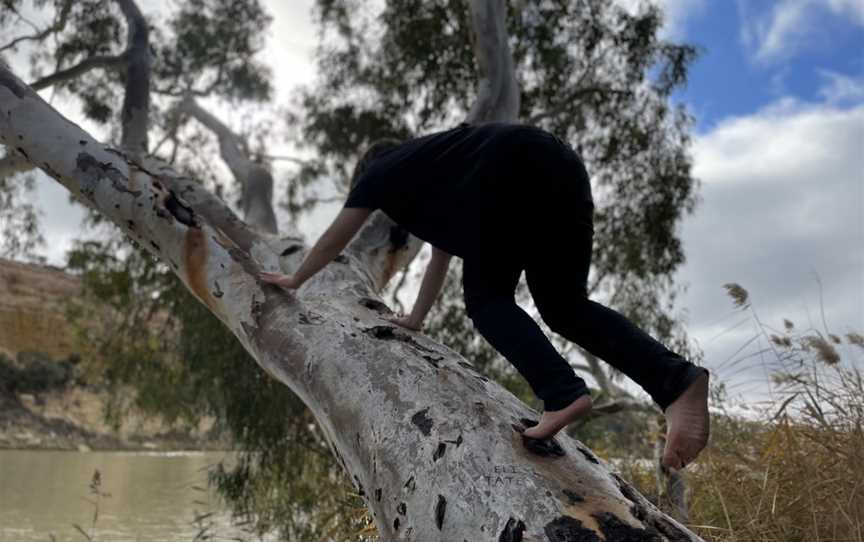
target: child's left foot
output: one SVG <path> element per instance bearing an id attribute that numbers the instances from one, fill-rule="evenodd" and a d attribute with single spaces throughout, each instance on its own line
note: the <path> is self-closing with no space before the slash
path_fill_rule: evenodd
<path id="1" fill-rule="evenodd" d="M 523 433 L 523 435 L 531 438 L 543 440 L 552 438 L 559 431 L 567 425 L 590 412 L 593 405 L 590 395 L 587 394 L 580 397 L 563 409 L 554 411 L 544 411 L 538 424 L 526 429 Z"/>

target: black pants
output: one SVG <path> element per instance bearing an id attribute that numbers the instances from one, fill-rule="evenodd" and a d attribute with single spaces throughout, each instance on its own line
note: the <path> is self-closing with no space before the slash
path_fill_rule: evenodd
<path id="1" fill-rule="evenodd" d="M 593 240 L 593 203 L 569 199 L 567 194 L 581 194 L 585 187 L 572 185 L 589 182 L 582 166 L 569 159 L 556 164 L 560 169 L 550 168 L 549 172 L 559 174 L 561 185 L 543 185 L 553 193 L 542 213 L 533 214 L 522 206 L 521 215 L 515 209 L 512 220 L 528 216 L 532 224 L 522 224 L 522 228 L 500 228 L 507 235 L 489 239 L 475 252 L 463 258 L 463 289 L 466 311 L 477 329 L 492 346 L 517 368 L 543 403 L 546 410 L 560 410 L 582 395 L 589 393 L 586 382 L 577 376 L 564 357 L 557 351 L 531 316 L 515 303 L 515 288 L 524 269 L 529 290 L 544 322 L 554 331 L 610 364 L 640 385 L 664 411 L 704 370 L 666 348 L 617 312 L 589 299 L 586 290 Z"/>

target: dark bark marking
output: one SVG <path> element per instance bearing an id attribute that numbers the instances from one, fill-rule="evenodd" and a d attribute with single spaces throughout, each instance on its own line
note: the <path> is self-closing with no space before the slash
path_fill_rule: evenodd
<path id="1" fill-rule="evenodd" d="M 562 457 L 566 455 L 565 451 L 563 449 L 554 438 L 547 440 L 536 439 L 528 437 L 523 434 L 522 437 L 525 448 L 533 454 L 545 457 Z"/>
<path id="2" fill-rule="evenodd" d="M 416 487 L 416 483 L 413 474 L 406 482 L 403 486 L 405 488 L 409 489 L 413 492 L 414 491 Z"/>
<path id="3" fill-rule="evenodd" d="M 325 319 L 321 316 L 317 314 L 311 312 L 307 315 L 308 314 L 302 312 L 298 314 L 298 320 L 300 324 L 311 325 L 319 325 L 323 323 Z"/>
<path id="4" fill-rule="evenodd" d="M 166 210 L 179 222 L 189 227 L 199 227 L 194 212 L 191 207 L 182 202 L 175 194 L 173 190 L 169 190 L 169 194 L 166 198 L 163 204 Z"/>
<path id="5" fill-rule="evenodd" d="M 458 364 L 474 373 L 472 376 L 482 381 L 487 382 L 490 380 L 485 376 L 473 365 L 467 362 L 463 361 L 459 361 Z"/>
<path id="6" fill-rule="evenodd" d="M 398 516 L 396 519 L 395 517 L 393 524 L 394 530 L 398 530 L 400 521 L 399 520 Z"/>
<path id="7" fill-rule="evenodd" d="M 601 542 L 602 540 L 594 531 L 584 528 L 581 521 L 568 516 L 560 516 L 544 526 L 544 532 L 550 542 Z"/>
<path id="8" fill-rule="evenodd" d="M 459 447 L 463 441 L 462 434 L 460 433 L 457 438 L 456 440 L 445 440 L 444 442 L 452 443 L 456 444 L 457 447 Z"/>
<path id="9" fill-rule="evenodd" d="M 112 184 L 112 187 L 119 192 L 131 194 L 134 197 L 138 197 L 143 193 L 139 190 L 130 190 L 126 185 L 128 181 L 127 177 L 110 162 L 100 162 L 91 155 L 82 151 L 76 158 L 76 168 L 85 174 L 82 185 L 82 193 L 86 192 L 83 185 L 85 183 L 89 192 L 88 198 L 93 199 L 93 193 L 99 181 L 103 178 L 108 178 Z"/>
<path id="10" fill-rule="evenodd" d="M 280 256 L 287 256 L 292 254 L 302 249 L 302 245 L 298 244 L 296 244 L 288 247 L 283 250 L 280 254 Z"/>
<path id="11" fill-rule="evenodd" d="M 215 289 L 214 293 L 213 291 L 213 296 L 217 298 L 221 298 L 224 294 L 224 293 L 221 289 L 219 283 L 218 285 L 218 281 L 214 281 Z"/>
<path id="12" fill-rule="evenodd" d="M 511 516 L 506 523 L 504 528 L 499 535 L 498 542 L 522 542 L 524 533 L 526 526 L 522 520 L 517 520 Z"/>
<path id="13" fill-rule="evenodd" d="M 83 146 L 86 146 L 88 142 L 85 140 L 79 140 L 79 144 Z"/>
<path id="14" fill-rule="evenodd" d="M 435 517 L 436 525 L 440 531 L 442 527 L 446 509 L 446 500 L 443 496 L 439 494 L 437 500 L 435 508 Z"/>
<path id="15" fill-rule="evenodd" d="M 363 333 L 377 339 L 388 340 L 396 340 L 404 342 L 418 350 L 431 353 L 433 350 L 418 343 L 417 340 L 406 333 L 399 331 L 393 326 L 381 325 L 363 329 Z"/>
<path id="16" fill-rule="evenodd" d="M 42 167 L 43 170 L 47 173 L 54 178 L 61 181 L 61 177 L 59 173 L 51 167 L 49 163 L 45 162 Z"/>
<path id="17" fill-rule="evenodd" d="M 433 425 L 433 420 L 426 415 L 430 407 L 426 407 L 413 415 L 411 419 L 412 423 L 419 428 L 422 433 L 428 437 L 431 433 L 431 429 Z"/>
<path id="18" fill-rule="evenodd" d="M 17 147 L 17 151 L 23 155 L 25 159 L 27 159 L 29 162 L 30 160 L 29 156 L 23 148 L 19 147 Z"/>
<path id="19" fill-rule="evenodd" d="M 338 254 L 333 260 L 334 262 L 343 264 L 347 264 L 349 261 L 348 257 L 342 254 Z"/>
<path id="20" fill-rule="evenodd" d="M 670 542 L 688 542 L 693 539 L 679 528 L 663 517 L 655 514 L 650 514 L 646 508 L 642 503 L 643 501 L 632 486 L 615 473 L 611 473 L 617 484 L 623 496 L 632 503 L 630 510 L 631 514 L 638 520 L 648 527 L 654 529 L 663 535 Z"/>
<path id="21" fill-rule="evenodd" d="M 438 446 L 433 454 L 433 462 L 436 461 L 441 457 L 442 457 L 446 449 L 446 444 L 443 442 L 439 442 Z"/>
<path id="22" fill-rule="evenodd" d="M 683 532 L 683 531 L 668 520 L 661 516 L 655 515 L 648 520 L 648 524 L 664 536 L 665 536 L 668 542 L 691 542 L 692 538 Z M 643 519 L 643 525 L 645 522 Z"/>
<path id="23" fill-rule="evenodd" d="M 593 453 L 586 449 L 579 446 L 576 447 L 582 455 L 592 463 L 599 464 L 599 460 L 597 458 Z"/>
<path id="24" fill-rule="evenodd" d="M 382 488 L 376 488 L 374 494 L 375 492 L 375 499 L 380 502 L 382 494 Z"/>
<path id="25" fill-rule="evenodd" d="M 252 299 L 251 310 L 251 315 L 256 325 L 258 324 L 262 313 L 263 307 L 263 303 L 257 299 L 253 295 Z"/>
<path id="26" fill-rule="evenodd" d="M 615 515 L 609 512 L 599 512 L 591 515 L 597 520 L 601 530 L 607 540 L 625 540 L 629 542 L 661 542 L 662 539 L 657 531 L 650 527 L 646 529 L 635 528 L 625 523 Z"/>
<path id="27" fill-rule="evenodd" d="M 386 304 L 378 300 L 366 297 L 364 297 L 360 299 L 359 298 L 358 303 L 369 309 L 373 310 L 377 312 L 382 313 L 392 314 L 393 312 Z"/>
<path id="28" fill-rule="evenodd" d="M 150 243 L 153 248 L 157 251 L 161 251 L 161 247 L 155 242 L 151 240 Z"/>
<path id="29" fill-rule="evenodd" d="M 406 515 L 407 506 L 405 502 L 400 502 L 398 506 L 397 507 L 397 512 L 402 515 Z"/>
<path id="30" fill-rule="evenodd" d="M 127 220 L 127 225 L 129 229 L 134 231 L 135 229 L 135 224 L 133 220 Z"/>
<path id="31" fill-rule="evenodd" d="M 568 497 L 570 504 L 575 504 L 580 502 L 584 502 L 585 499 L 575 491 L 568 489 L 563 489 L 563 493 Z"/>
<path id="32" fill-rule="evenodd" d="M 562 457 L 567 454 L 554 438 L 545 440 L 532 438 L 524 435 L 524 430 L 528 427 L 537 425 L 538 421 L 526 418 L 520 418 L 521 423 L 526 427 L 516 424 L 511 424 L 511 427 L 517 432 L 521 434 L 524 446 L 529 452 L 545 457 Z"/>
<path id="33" fill-rule="evenodd" d="M 442 356 L 437 357 L 427 354 L 425 354 L 421 357 L 426 360 L 433 366 L 437 369 L 440 368 L 440 367 L 437 362 L 442 360 L 445 358 Z"/>

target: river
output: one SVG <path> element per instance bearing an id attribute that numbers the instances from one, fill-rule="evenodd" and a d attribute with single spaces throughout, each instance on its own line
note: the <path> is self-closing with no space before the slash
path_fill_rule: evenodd
<path id="1" fill-rule="evenodd" d="M 263 540 L 231 525 L 229 513 L 213 491 L 207 490 L 207 468 L 224 459 L 231 462 L 232 454 L 217 452 L 83 452 L 0 450 L 0 542 L 65 541 L 87 542 L 87 538 L 75 528 L 76 523 L 95 541 L 117 542 L 194 541 L 205 525 L 215 539 Z M 102 498 L 98 498 L 98 516 L 93 526 L 96 499 L 90 488 L 96 469 L 100 473 Z M 196 525 L 194 517 L 210 513 Z"/>

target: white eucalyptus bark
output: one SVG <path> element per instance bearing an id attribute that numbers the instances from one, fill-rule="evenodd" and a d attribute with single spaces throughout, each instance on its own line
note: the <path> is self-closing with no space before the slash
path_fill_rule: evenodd
<path id="1" fill-rule="evenodd" d="M 283 241 L 255 232 L 198 189 L 183 192 L 184 181 L 169 170 L 136 166 L 121 152 L 100 143 L 60 115 L 6 68 L 0 68 L 0 143 L 17 148 L 21 155 L 69 189 L 79 200 L 101 212 L 147 250 L 169 264 L 186 286 L 230 329 L 259 365 L 297 394 L 314 414 L 340 463 L 351 476 L 376 519 L 382 541 L 699 540 L 691 532 L 656 509 L 582 444 L 562 434 L 543 446 L 520 435 L 539 415 L 493 381 L 487 380 L 459 355 L 421 335 L 389 324 L 379 317 L 389 311 L 374 291 L 376 278 L 357 254 L 376 236 L 361 232 L 346 256 L 335 260 L 294 294 L 256 279 L 258 269 L 295 269 L 303 249 L 290 250 L 298 241 Z"/>
<path id="2" fill-rule="evenodd" d="M 199 106 L 191 95 L 187 95 L 178 105 L 178 112 L 192 116 L 214 133 L 218 138 L 221 157 L 229 168 L 236 180 L 242 187 L 242 203 L 245 222 L 273 235 L 278 232 L 276 218 L 272 203 L 273 199 L 273 177 L 266 167 L 250 159 L 241 138 L 214 116 Z"/>

